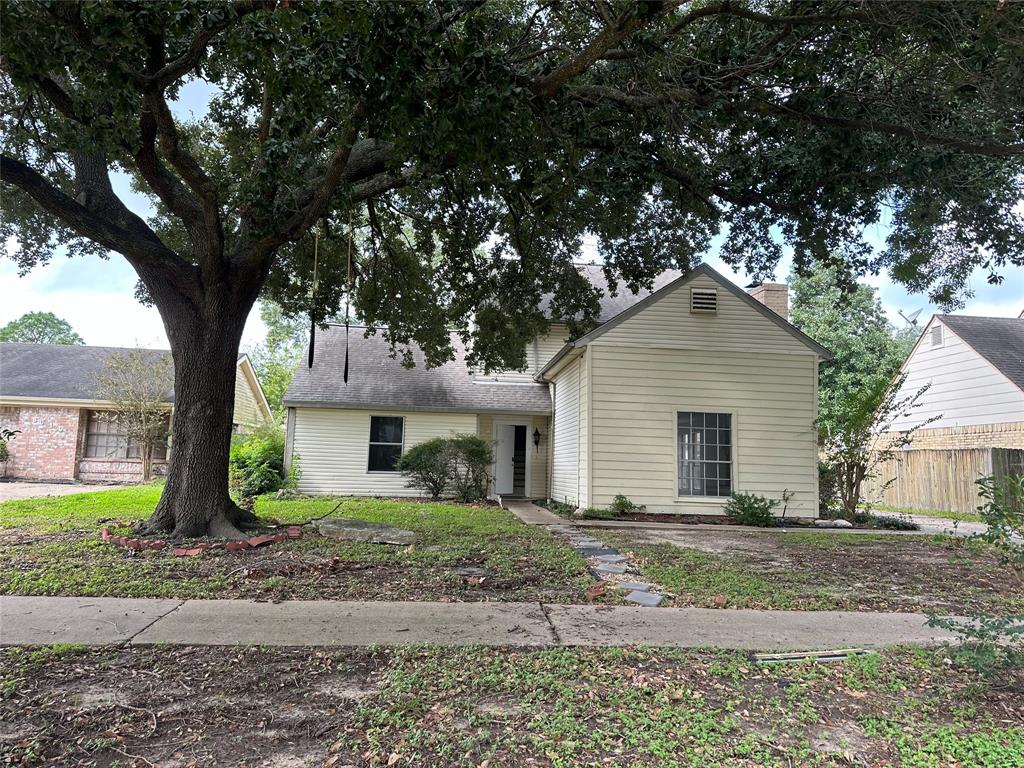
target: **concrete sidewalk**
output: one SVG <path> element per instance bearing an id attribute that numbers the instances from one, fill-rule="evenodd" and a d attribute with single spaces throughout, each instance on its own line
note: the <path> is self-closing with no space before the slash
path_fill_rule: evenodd
<path id="1" fill-rule="evenodd" d="M 30 645 L 64 643 L 95 645 L 118 644 L 345 646 L 431 644 L 542 647 L 643 645 L 688 648 L 706 647 L 747 650 L 819 650 L 846 647 L 876 647 L 906 643 L 927 645 L 954 639 L 949 633 L 925 626 L 926 618 L 917 614 L 732 610 L 509 603 L 366 602 L 297 601 L 272 603 L 237 600 L 179 600 L 0 596 L 0 645 Z"/>

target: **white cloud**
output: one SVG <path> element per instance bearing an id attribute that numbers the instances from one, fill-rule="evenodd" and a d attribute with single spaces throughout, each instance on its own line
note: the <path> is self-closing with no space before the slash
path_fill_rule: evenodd
<path id="1" fill-rule="evenodd" d="M 4 286 L 4 300 L 0 309 L 0 327 L 28 312 L 39 311 L 52 312 L 70 323 L 90 346 L 138 346 L 146 348 L 168 348 L 169 344 L 159 313 L 155 308 L 141 305 L 134 297 L 133 290 L 119 279 L 116 286 L 102 283 L 79 287 L 65 285 L 59 273 L 69 265 L 66 260 L 57 260 L 45 266 L 34 269 L 24 277 L 18 277 L 15 265 L 8 261 L 0 261 L 0 281 Z M 256 311 L 250 315 L 243 338 L 243 347 L 263 340 L 266 330 Z M 110 262 L 97 262 L 93 269 L 110 271 L 112 278 L 121 276 L 117 265 L 112 258 Z"/>

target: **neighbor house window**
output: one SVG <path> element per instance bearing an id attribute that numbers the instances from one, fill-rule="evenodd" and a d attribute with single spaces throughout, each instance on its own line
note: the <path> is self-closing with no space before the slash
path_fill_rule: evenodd
<path id="1" fill-rule="evenodd" d="M 372 472 L 396 472 L 395 465 L 402 452 L 404 432 L 404 418 L 391 416 L 371 416 L 370 421 L 369 455 L 368 470 Z"/>
<path id="2" fill-rule="evenodd" d="M 85 446 L 85 458 L 137 459 L 141 457 L 139 443 L 133 438 L 128 438 L 122 426 L 110 415 L 101 411 L 90 411 L 88 417 Z M 153 447 L 153 461 L 164 461 L 167 457 L 167 445 L 165 440 Z"/>
<path id="3" fill-rule="evenodd" d="M 678 496 L 707 496 L 714 497 L 729 496 L 732 491 L 732 463 L 733 427 L 731 413 L 678 412 L 677 418 L 678 462 Z"/>

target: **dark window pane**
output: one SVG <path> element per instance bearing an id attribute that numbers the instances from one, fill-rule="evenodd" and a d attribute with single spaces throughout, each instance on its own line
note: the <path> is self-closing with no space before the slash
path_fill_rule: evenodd
<path id="1" fill-rule="evenodd" d="M 718 426 L 721 428 L 731 428 L 731 414 L 718 414 Z"/>
<path id="2" fill-rule="evenodd" d="M 722 463 L 717 466 L 719 466 L 719 475 L 718 475 L 720 479 L 731 479 L 731 464 Z"/>
<path id="3" fill-rule="evenodd" d="M 682 428 L 685 427 L 689 427 L 690 423 L 690 414 L 687 412 L 682 412 L 678 414 L 678 426 Z"/>
<path id="4" fill-rule="evenodd" d="M 727 496 L 731 494 L 731 480 L 719 480 L 719 494 L 722 496 Z"/>
<path id="5" fill-rule="evenodd" d="M 718 460 L 725 462 L 731 461 L 731 448 L 726 444 L 722 444 L 718 449 Z"/>
<path id="6" fill-rule="evenodd" d="M 710 496 L 715 496 L 719 495 L 718 491 L 719 489 L 718 480 L 706 480 L 706 486 L 705 495 Z"/>
<path id="7" fill-rule="evenodd" d="M 397 445 L 378 444 L 369 446 L 369 460 L 368 467 L 369 471 L 395 471 L 395 464 L 401 454 L 401 446 Z"/>
<path id="8" fill-rule="evenodd" d="M 403 417 L 393 417 L 371 416 L 370 443 L 402 443 L 403 433 Z"/>

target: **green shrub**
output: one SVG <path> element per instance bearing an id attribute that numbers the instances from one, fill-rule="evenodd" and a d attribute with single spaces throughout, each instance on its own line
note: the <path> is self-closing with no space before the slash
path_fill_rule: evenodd
<path id="1" fill-rule="evenodd" d="M 451 478 L 451 489 L 456 499 L 465 502 L 473 502 L 486 497 L 490 478 L 489 470 L 493 460 L 493 453 L 489 443 L 476 435 L 468 434 L 459 434 L 449 439 L 452 445 L 454 458 Z"/>
<path id="2" fill-rule="evenodd" d="M 450 439 L 437 437 L 416 445 L 404 452 L 396 463 L 396 469 L 408 478 L 408 487 L 425 489 L 435 501 L 442 496 L 451 482 L 453 451 Z"/>
<path id="3" fill-rule="evenodd" d="M 231 447 L 229 463 L 231 489 L 241 498 L 251 498 L 280 489 L 285 481 L 284 465 L 285 435 L 282 429 L 275 425 L 266 425 L 235 437 Z"/>
<path id="4" fill-rule="evenodd" d="M 447 494 L 462 502 L 472 502 L 486 497 L 490 479 L 489 470 L 494 458 L 490 445 L 478 436 L 469 434 L 458 434 L 447 438 L 435 438 L 412 447 L 401 456 L 396 465 L 399 471 L 408 478 L 408 487 L 423 488 L 435 499 Z"/>
<path id="5" fill-rule="evenodd" d="M 732 493 L 724 509 L 727 516 L 739 524 L 760 527 L 774 527 L 777 523 L 776 519 L 771 510 L 777 506 L 778 502 L 759 495 L 742 493 Z"/>
<path id="6" fill-rule="evenodd" d="M 621 494 L 617 494 L 613 499 L 609 507 L 609 511 L 617 515 L 635 513 L 640 512 L 646 509 L 645 505 L 638 505 L 634 503 L 627 497 Z"/>
<path id="7" fill-rule="evenodd" d="M 4 428 L 0 430 L 0 462 L 6 462 L 9 458 L 9 451 L 8 442 L 16 437 L 20 432 L 20 430 L 15 430 Z"/>

